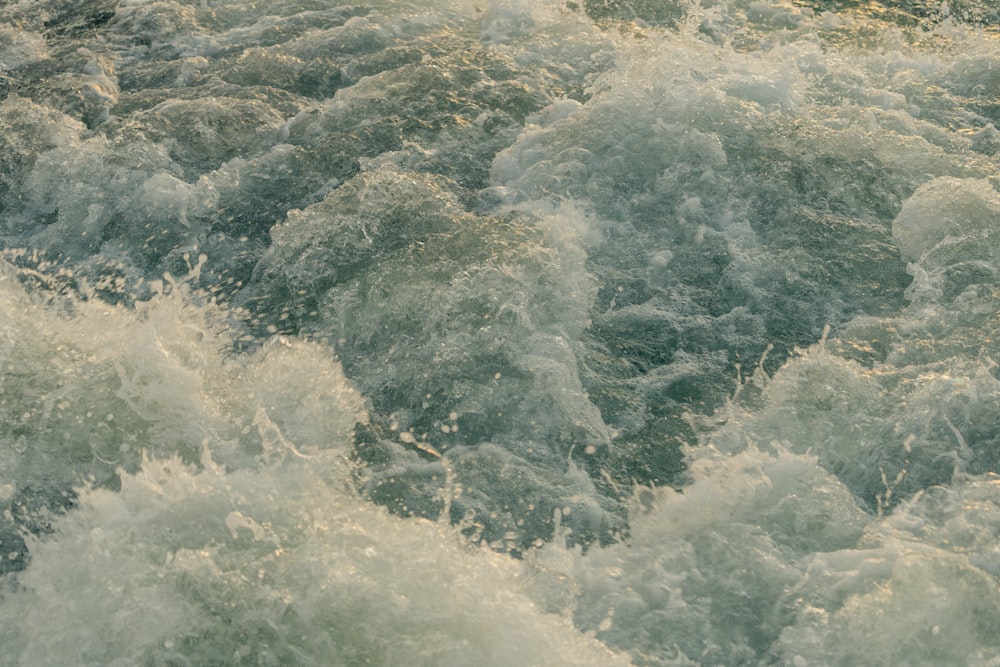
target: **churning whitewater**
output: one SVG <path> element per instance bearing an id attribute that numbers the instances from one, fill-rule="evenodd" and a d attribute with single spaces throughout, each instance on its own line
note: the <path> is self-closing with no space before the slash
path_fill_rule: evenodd
<path id="1" fill-rule="evenodd" d="M 1000 11 L 975 0 L 583 0 L 0 0 L 0 666 L 211 665 L 1000 666 L 1000 112 Z"/>

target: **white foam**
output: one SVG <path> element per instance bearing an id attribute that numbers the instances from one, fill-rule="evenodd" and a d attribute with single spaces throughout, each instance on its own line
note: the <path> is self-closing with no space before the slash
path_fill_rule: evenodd
<path id="1" fill-rule="evenodd" d="M 893 235 L 905 259 L 917 260 L 941 243 L 970 243 L 979 247 L 978 255 L 985 259 L 992 259 L 996 256 L 991 251 L 997 246 L 992 237 L 1000 228 L 1000 196 L 988 181 L 984 180 L 938 177 L 920 186 L 903 204 L 902 209 L 893 222 Z M 969 252 L 962 255 L 969 259 Z"/>
<path id="2" fill-rule="evenodd" d="M 625 665 L 629 662 L 573 628 L 567 619 L 541 613 L 521 590 L 521 566 L 505 557 L 470 548 L 457 533 L 439 524 L 395 518 L 324 479 L 326 472 L 307 461 L 227 473 L 217 468 L 195 473 L 176 460 L 145 460 L 140 473 L 124 476 L 120 492 L 97 490 L 83 493 L 79 508 L 57 523 L 53 536 L 30 541 L 32 564 L 17 592 L 6 595 L 0 608 L 4 652 L 22 664 L 141 664 L 150 660 L 184 664 L 272 662 L 283 664 L 339 664 L 488 665 L 535 664 Z"/>

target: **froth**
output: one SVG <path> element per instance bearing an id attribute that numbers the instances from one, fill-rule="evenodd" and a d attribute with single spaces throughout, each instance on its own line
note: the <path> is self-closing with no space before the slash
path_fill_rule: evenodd
<path id="1" fill-rule="evenodd" d="M 572 628 L 568 620 L 539 612 L 521 590 L 519 563 L 468 546 L 458 533 L 441 524 L 395 518 L 325 478 L 324 466 L 306 461 L 226 473 L 216 466 L 197 472 L 174 460 L 145 460 L 140 473 L 123 476 L 120 491 L 94 490 L 82 492 L 77 510 L 56 523 L 52 536 L 31 541 L 32 567 L 21 577 L 18 591 L 6 593 L 0 613 L 5 651 L 23 664 L 141 664 L 151 661 L 173 664 L 334 664 L 494 665 L 529 664 L 624 665 L 628 662 Z"/>

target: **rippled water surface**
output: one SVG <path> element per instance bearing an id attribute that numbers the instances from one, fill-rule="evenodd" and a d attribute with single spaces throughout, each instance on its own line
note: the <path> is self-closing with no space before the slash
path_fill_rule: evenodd
<path id="1" fill-rule="evenodd" d="M 872 665 L 1000 665 L 1000 177 L 1000 13 L 988 3 L 821 0 L 456 0 L 0 0 L 0 665 Z"/>

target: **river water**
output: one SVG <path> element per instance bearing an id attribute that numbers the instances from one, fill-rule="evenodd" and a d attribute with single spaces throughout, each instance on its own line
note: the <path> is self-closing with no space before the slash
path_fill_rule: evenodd
<path id="1" fill-rule="evenodd" d="M 1000 665 L 1000 130 L 1000 13 L 987 3 L 821 0 L 369 0 L 0 0 L 0 665 L 880 665 Z"/>

